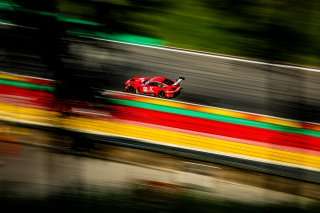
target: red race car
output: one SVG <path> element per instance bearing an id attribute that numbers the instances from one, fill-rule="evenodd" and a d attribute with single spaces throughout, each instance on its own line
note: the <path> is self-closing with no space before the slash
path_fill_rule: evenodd
<path id="1" fill-rule="evenodd" d="M 179 83 L 186 78 L 180 77 L 175 81 L 169 79 L 164 77 L 155 77 L 151 78 L 145 77 L 135 77 L 125 82 L 125 86 L 124 91 L 131 93 L 146 94 L 153 95 L 162 98 L 171 98 L 175 97 L 179 95 L 182 89 L 182 88 Z"/>

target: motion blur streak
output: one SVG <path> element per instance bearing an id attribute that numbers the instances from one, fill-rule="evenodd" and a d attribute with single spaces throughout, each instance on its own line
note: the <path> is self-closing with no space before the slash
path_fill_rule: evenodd
<path id="1" fill-rule="evenodd" d="M 152 128 L 142 125 L 135 125 L 118 122 L 100 121 L 96 120 L 94 123 L 90 120 L 82 118 L 70 118 L 70 127 L 76 130 L 86 131 L 90 132 L 91 131 L 140 139 L 152 142 L 159 142 L 175 146 L 180 146 L 191 149 L 199 149 L 205 151 L 215 151 L 233 154 L 237 154 L 242 155 L 242 158 L 251 157 L 255 157 L 263 159 L 282 162 L 289 163 L 297 167 L 302 166 L 306 166 L 317 171 L 320 167 L 320 156 L 316 156 L 279 150 L 246 144 L 236 143 L 224 140 L 210 138 L 196 135 L 197 134 L 188 134 L 164 130 L 157 128 Z M 170 135 L 170 140 L 168 140 L 168 135 Z"/>
<path id="2" fill-rule="evenodd" d="M 170 102 L 156 99 L 152 99 L 139 96 L 131 96 L 117 95 L 113 95 L 113 97 L 119 97 L 123 99 L 130 100 L 138 101 L 139 102 L 150 103 L 158 105 L 168 106 L 178 108 L 182 108 L 187 110 L 191 110 L 210 113 L 220 115 L 227 116 L 252 120 L 260 121 L 268 123 L 279 124 L 285 126 L 297 127 L 301 127 L 301 122 L 296 122 L 279 118 L 271 117 L 264 116 L 255 114 L 251 114 L 243 112 L 239 112 L 220 108 L 210 107 L 193 104 L 188 104 L 180 102 L 172 101 Z M 320 130 L 320 125 L 313 125 L 316 127 Z"/>
<path id="3" fill-rule="evenodd" d="M 265 142 L 265 146 L 269 146 L 272 144 L 290 148 L 299 148 L 311 150 L 320 151 L 319 142 L 320 142 L 320 138 L 291 133 L 281 134 L 278 131 L 263 129 L 255 127 L 251 127 L 235 124 L 218 121 L 209 120 L 187 116 L 183 116 L 171 113 L 165 113 L 153 110 L 150 110 L 132 107 L 126 107 L 116 106 L 112 108 L 118 111 L 116 116 L 123 119 L 136 121 L 139 122 L 150 123 L 165 126 L 169 126 L 177 128 L 190 130 L 217 135 L 221 135 L 236 138 L 254 141 Z M 308 141 L 308 143 L 304 143 L 304 141 Z"/>
<path id="4" fill-rule="evenodd" d="M 187 115 L 195 117 L 205 118 L 213 120 L 219 120 L 227 122 L 242 124 L 249 126 L 255 126 L 263 128 L 270 129 L 279 130 L 286 129 L 289 131 L 296 132 L 300 132 L 300 128 L 279 128 L 280 125 L 282 126 L 287 126 L 287 122 L 277 122 L 279 125 L 274 125 L 262 122 L 259 122 L 259 119 L 256 119 L 255 116 L 249 116 L 245 119 L 234 118 L 230 116 L 219 115 L 219 113 L 204 113 L 200 111 L 196 110 L 192 110 L 177 108 L 173 108 L 164 106 L 160 106 L 156 104 L 148 104 L 143 102 L 118 99 L 113 99 L 111 98 L 110 100 L 117 104 L 121 105 L 134 106 L 141 108 L 148 109 L 152 109 L 165 112 L 174 112 L 172 113 Z M 319 132 L 310 130 L 312 131 L 306 131 L 307 134 L 318 136 Z M 275 120 L 269 119 L 264 119 L 267 121 L 273 121 Z M 298 122 L 295 122 L 296 126 L 297 126 Z M 317 125 L 313 125 L 317 127 L 319 126 Z"/>
<path id="5" fill-rule="evenodd" d="M 11 79 L 10 85 L 7 81 L 1 81 L 1 118 L 5 120 L 17 121 L 49 126 L 55 126 L 80 132 L 123 137 L 138 139 L 149 143 L 195 150 L 233 157 L 235 162 L 239 159 L 246 159 L 280 165 L 287 167 L 301 168 L 318 172 L 320 167 L 320 138 L 319 125 L 314 123 L 304 124 L 298 121 L 265 116 L 230 110 L 167 100 L 161 100 L 150 97 L 120 93 L 122 92 L 107 91 L 103 99 L 108 100 L 111 111 L 111 118 L 106 106 L 105 110 L 89 109 L 88 104 L 72 105 L 78 102 L 72 102 L 67 110 L 71 116 L 60 117 L 61 108 L 56 108 L 55 102 L 51 92 L 55 90 L 53 86 L 37 87 L 45 84 L 52 85 L 51 81 L 40 80 L 11 76 L 7 74 L 2 78 Z M 34 86 L 33 91 L 22 82 L 33 82 Z M 17 101 L 20 97 L 25 99 L 22 101 Z M 9 95 L 13 95 L 9 101 Z"/>
<path id="6" fill-rule="evenodd" d="M 319 66 L 320 38 L 320 1 L 230 0 L 143 0 L 0 0 L 0 196 L 1 212 L 92 212 L 211 212 L 265 212 L 289 212 L 320 211 L 320 72 Z"/>

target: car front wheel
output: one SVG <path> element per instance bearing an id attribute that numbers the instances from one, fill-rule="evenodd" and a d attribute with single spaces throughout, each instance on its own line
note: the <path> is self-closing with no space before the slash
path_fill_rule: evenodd
<path id="1" fill-rule="evenodd" d="M 130 86 L 127 90 L 127 92 L 131 93 L 135 93 L 135 91 L 136 91 L 134 87 Z"/>
<path id="2" fill-rule="evenodd" d="M 159 91 L 158 96 L 160 98 L 166 98 L 166 93 L 163 91 Z"/>

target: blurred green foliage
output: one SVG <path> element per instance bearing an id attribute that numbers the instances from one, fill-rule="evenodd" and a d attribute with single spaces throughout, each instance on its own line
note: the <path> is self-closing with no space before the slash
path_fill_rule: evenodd
<path id="1" fill-rule="evenodd" d="M 276 62 L 320 66 L 319 54 L 320 50 L 320 1 L 316 0 L 305 1 L 301 0 L 285 0 L 281 1 L 271 0 L 186 0 L 182 1 L 174 0 L 51 0 L 47 1 L 37 0 L 11 0 L 7 1 L 0 1 L 0 10 L 5 8 L 12 10 L 13 6 L 7 2 L 12 2 L 28 9 L 60 14 L 60 20 L 74 22 L 78 19 L 92 23 L 98 23 L 94 30 L 109 33 L 124 33 L 149 37 L 166 41 L 165 45 L 176 47 L 205 51 L 237 56 L 254 58 Z"/>
<path id="2" fill-rule="evenodd" d="M 197 49 L 210 52 L 254 58 L 276 62 L 320 66 L 319 54 L 320 48 L 320 2 L 316 0 L 305 1 L 299 0 L 286 0 L 282 1 L 268 0 L 205 0 L 201 1 L 191 0 L 187 0 L 182 4 L 177 4 L 163 17 L 161 17 L 160 27 L 157 26 L 158 34 L 172 46 L 176 46 L 186 48 Z"/>

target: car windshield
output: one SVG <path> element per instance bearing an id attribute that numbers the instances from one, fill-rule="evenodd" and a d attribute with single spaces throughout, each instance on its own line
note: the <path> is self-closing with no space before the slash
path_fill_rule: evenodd
<path id="1" fill-rule="evenodd" d="M 172 85 L 174 82 L 173 81 L 169 79 L 166 79 L 162 82 L 165 83 L 167 85 Z"/>
<path id="2" fill-rule="evenodd" d="M 150 81 L 151 80 L 147 80 L 142 84 L 147 85 L 148 85 Z"/>

